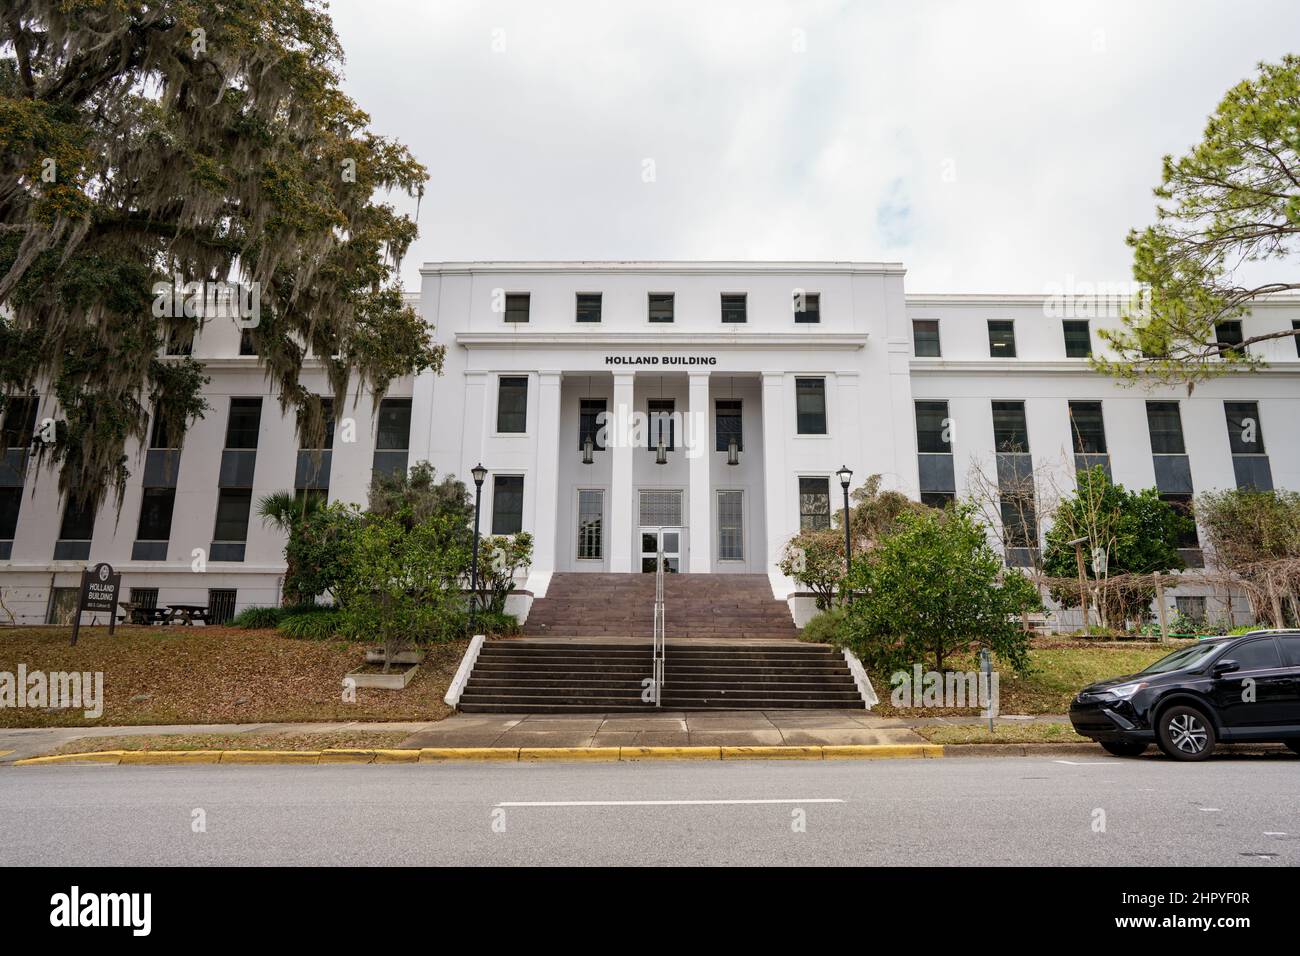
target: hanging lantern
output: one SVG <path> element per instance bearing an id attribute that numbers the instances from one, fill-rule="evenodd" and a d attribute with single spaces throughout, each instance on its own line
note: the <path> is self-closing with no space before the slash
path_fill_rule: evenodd
<path id="1" fill-rule="evenodd" d="M 661 465 L 667 464 L 667 450 L 661 432 L 656 452 L 656 464 Z"/>
<path id="2" fill-rule="evenodd" d="M 584 439 L 582 454 L 582 464 L 589 465 L 593 464 L 594 458 L 594 444 L 591 436 L 589 435 Z"/>
<path id="3" fill-rule="evenodd" d="M 734 436 L 728 441 L 727 460 L 728 466 L 735 466 L 739 464 L 739 459 L 738 457 L 739 451 L 737 442 Z"/>

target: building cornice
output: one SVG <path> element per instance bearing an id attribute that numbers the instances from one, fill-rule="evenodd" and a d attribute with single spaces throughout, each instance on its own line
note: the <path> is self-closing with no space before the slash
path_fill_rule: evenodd
<path id="1" fill-rule="evenodd" d="M 1084 359 L 1047 360 L 1043 361 L 914 359 L 908 364 L 912 374 L 931 375 L 975 375 L 1040 374 L 1109 377 L 1095 369 Z M 1252 370 L 1234 370 L 1223 373 L 1223 377 L 1242 377 L 1254 374 L 1300 375 L 1300 361 L 1289 364 L 1259 366 Z"/>
<path id="2" fill-rule="evenodd" d="M 1076 295 L 1063 293 L 1020 294 L 974 293 L 909 293 L 904 296 L 906 306 L 922 308 L 966 305 L 983 307 L 1012 306 L 1042 306 L 1052 303 L 1059 307 L 1063 303 L 1076 307 L 1087 305 L 1098 305 L 1111 306 L 1128 302 L 1130 297 L 1119 295 Z M 1248 304 L 1251 309 L 1266 307 L 1300 307 L 1300 294 L 1279 294 L 1258 299 Z"/>
<path id="3" fill-rule="evenodd" d="M 584 329 L 580 334 L 571 332 L 518 332 L 512 331 L 458 332 L 455 336 L 456 344 L 469 348 L 525 347 L 541 349 L 626 348 L 646 348 L 715 347 L 792 350 L 837 350 L 860 349 L 866 346 L 869 336 L 864 333 L 829 333 L 815 334 L 783 332 L 755 332 L 733 333 L 637 331 L 588 333 Z"/>
<path id="4" fill-rule="evenodd" d="M 639 273 L 712 275 L 761 274 L 791 275 L 836 274 L 905 275 L 905 267 L 899 262 L 817 261 L 586 261 L 481 261 L 425 262 L 420 269 L 421 275 L 459 275 L 480 273 L 581 274 L 635 274 Z"/>

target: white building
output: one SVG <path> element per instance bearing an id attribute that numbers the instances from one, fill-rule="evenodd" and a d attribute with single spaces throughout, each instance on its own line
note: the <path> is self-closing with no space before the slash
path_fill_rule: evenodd
<path id="1" fill-rule="evenodd" d="M 328 497 L 363 503 L 371 471 L 425 460 L 466 480 L 479 461 L 491 471 L 483 490 L 483 532 L 532 531 L 536 556 L 526 589 L 541 596 L 555 571 L 637 572 L 660 545 L 680 572 L 762 572 L 783 599 L 797 590 L 775 567 L 783 545 L 802 525 L 824 525 L 843 504 L 836 469 L 851 467 L 854 486 L 878 473 L 886 486 L 932 502 L 969 494 L 977 470 L 993 478 L 1033 466 L 1068 491 L 1076 464 L 1105 463 L 1116 480 L 1132 488 L 1156 486 L 1173 500 L 1239 484 L 1300 488 L 1300 359 L 1293 337 L 1267 343 L 1264 371 L 1227 375 L 1194 390 L 1129 388 L 1091 371 L 1086 354 L 1103 347 L 1097 329 L 1118 323 L 1118 302 L 1025 296 L 907 295 L 900 263 L 483 262 L 426 264 L 417 306 L 448 351 L 443 373 L 395 382 L 377 415 L 366 395 L 336 413 L 338 427 L 317 478 L 252 355 L 243 357 L 234 324 L 208 323 L 193 350 L 208 367 L 210 413 L 187 433 L 181 450 L 133 449 L 133 477 L 119 512 L 108 504 L 91 523 L 62 505 L 52 474 L 23 473 L 18 451 L 0 480 L 0 582 L 5 602 L 21 622 L 52 620 L 65 608 L 85 562 L 109 561 L 141 599 L 212 604 L 228 610 L 278 601 L 283 538 L 256 519 L 253 506 L 260 495 L 288 487 L 328 486 Z M 1300 323 L 1300 296 L 1259 305 L 1243 322 L 1247 335 Z M 44 396 L 33 420 L 58 414 Z M 22 432 L 15 413 L 5 427 Z"/>

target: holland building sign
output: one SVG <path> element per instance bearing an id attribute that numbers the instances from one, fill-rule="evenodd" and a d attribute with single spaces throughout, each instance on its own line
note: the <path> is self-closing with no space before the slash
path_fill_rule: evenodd
<path id="1" fill-rule="evenodd" d="M 605 365 L 650 366 L 711 366 L 717 364 L 717 356 L 687 355 L 605 355 Z"/>

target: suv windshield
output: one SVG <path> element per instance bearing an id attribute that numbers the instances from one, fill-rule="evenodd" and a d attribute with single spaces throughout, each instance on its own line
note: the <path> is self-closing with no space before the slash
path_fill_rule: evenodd
<path id="1" fill-rule="evenodd" d="M 1224 642 L 1203 642 L 1182 648 L 1154 662 L 1140 672 L 1145 674 L 1164 673 L 1194 667 L 1205 661 L 1224 646 Z"/>

